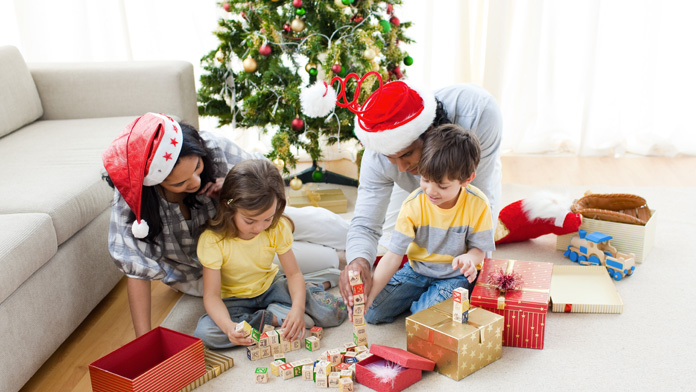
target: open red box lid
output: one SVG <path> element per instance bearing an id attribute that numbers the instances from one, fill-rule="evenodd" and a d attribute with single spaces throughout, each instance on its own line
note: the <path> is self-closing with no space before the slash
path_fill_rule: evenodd
<path id="1" fill-rule="evenodd" d="M 370 352 L 373 354 L 386 359 L 399 365 L 406 368 L 411 368 L 429 371 L 434 370 L 435 362 L 420 356 L 401 349 L 374 344 L 370 346 Z"/>

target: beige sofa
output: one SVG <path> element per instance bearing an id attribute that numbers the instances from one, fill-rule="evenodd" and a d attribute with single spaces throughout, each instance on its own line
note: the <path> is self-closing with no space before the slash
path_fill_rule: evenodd
<path id="1" fill-rule="evenodd" d="M 121 130 L 135 117 L 149 111 L 173 114 L 198 128 L 198 117 L 192 64 L 176 61 L 104 63 L 66 63 L 26 64 L 18 49 L 4 45 L 0 49 L 0 391 L 18 391 L 123 276 L 114 265 L 107 250 L 107 235 L 113 190 L 100 178 L 103 172 L 101 154 Z"/>

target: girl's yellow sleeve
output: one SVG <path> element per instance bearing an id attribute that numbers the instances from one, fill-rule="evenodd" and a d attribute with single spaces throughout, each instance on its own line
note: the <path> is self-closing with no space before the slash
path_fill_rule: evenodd
<path id="1" fill-rule="evenodd" d="M 273 241 L 272 246 L 274 247 L 277 254 L 283 254 L 287 252 L 291 249 L 293 241 L 292 229 L 290 222 L 286 218 L 282 217 L 273 231 L 272 240 Z"/>
<path id="2" fill-rule="evenodd" d="M 223 261 L 223 249 L 222 251 L 223 242 L 217 234 L 209 230 L 205 230 L 199 238 L 197 249 L 198 258 L 201 264 L 205 267 L 218 270 L 221 269 Z"/>

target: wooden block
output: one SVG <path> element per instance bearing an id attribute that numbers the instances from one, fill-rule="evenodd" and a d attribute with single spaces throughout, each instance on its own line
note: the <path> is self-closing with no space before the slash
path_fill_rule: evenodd
<path id="1" fill-rule="evenodd" d="M 365 305 L 363 304 L 355 304 L 353 307 L 353 316 L 364 316 L 365 312 Z"/>
<path id="2" fill-rule="evenodd" d="M 365 302 L 365 295 L 363 294 L 358 294 L 353 296 L 354 305 L 357 304 L 364 304 Z"/>
<path id="3" fill-rule="evenodd" d="M 310 351 L 315 351 L 319 349 L 320 349 L 320 342 L 318 338 L 314 336 L 311 336 L 305 339 L 305 348 Z"/>
<path id="4" fill-rule="evenodd" d="M 331 366 L 335 366 L 341 363 L 342 361 L 342 355 L 339 349 L 332 349 L 327 352 L 327 354 L 326 359 L 330 362 Z"/>
<path id="5" fill-rule="evenodd" d="M 291 352 L 292 350 L 292 343 L 289 341 L 282 341 L 280 345 L 283 353 Z"/>
<path id="6" fill-rule="evenodd" d="M 247 355 L 248 359 L 253 361 L 261 359 L 260 355 L 260 351 L 259 347 L 255 346 L 248 346 L 247 349 Z"/>
<path id="7" fill-rule="evenodd" d="M 268 370 L 267 368 L 258 367 L 257 369 L 256 367 L 255 373 L 256 383 L 267 383 L 269 379 Z"/>
<path id="8" fill-rule="evenodd" d="M 328 387 L 331 388 L 337 388 L 339 387 L 340 373 L 338 372 L 331 372 L 328 377 Z"/>
<path id="9" fill-rule="evenodd" d="M 353 270 L 349 270 L 348 272 L 349 282 L 351 286 L 357 285 L 358 284 L 362 284 L 363 282 L 359 272 Z"/>
<path id="10" fill-rule="evenodd" d="M 365 326 L 366 324 L 364 315 L 358 315 L 354 314 L 353 317 L 353 322 L 354 326 Z"/>
<path id="11" fill-rule="evenodd" d="M 262 359 L 271 357 L 271 348 L 269 347 L 259 347 L 260 358 Z"/>
<path id="12" fill-rule="evenodd" d="M 303 346 L 303 341 L 299 338 L 292 341 L 291 342 L 291 350 L 293 351 L 301 349 Z"/>
<path id="13" fill-rule="evenodd" d="M 279 372 L 282 378 L 286 380 L 294 377 L 294 367 L 289 363 L 285 363 L 279 366 Z"/>
<path id="14" fill-rule="evenodd" d="M 303 380 L 308 381 L 314 381 L 314 365 L 310 364 L 308 365 L 303 365 L 302 370 L 302 376 Z"/>
<path id="15" fill-rule="evenodd" d="M 352 379 L 350 378 L 340 378 L 338 387 L 340 392 L 353 392 L 354 390 L 354 384 Z"/>
<path id="16" fill-rule="evenodd" d="M 315 383 L 316 387 L 321 388 L 328 388 L 328 376 L 326 375 L 319 375 L 317 372 Z"/>
<path id="17" fill-rule="evenodd" d="M 283 353 L 273 354 L 273 360 L 275 361 L 280 360 L 284 363 L 288 362 L 287 361 L 286 355 Z"/>
<path id="18" fill-rule="evenodd" d="M 364 294 L 364 285 L 361 283 L 360 283 L 351 286 L 353 295 Z"/>
<path id="19" fill-rule="evenodd" d="M 272 355 L 281 354 L 285 353 L 284 352 L 280 344 L 272 344 L 271 347 L 271 351 Z"/>
<path id="20" fill-rule="evenodd" d="M 314 370 L 317 375 L 318 376 L 322 376 L 326 377 L 330 373 L 331 365 L 329 361 L 323 360 L 321 360 L 315 364 L 315 366 Z"/>
<path id="21" fill-rule="evenodd" d="M 310 331 L 310 336 L 314 336 L 318 338 L 319 339 L 321 339 L 323 335 L 323 328 L 321 327 L 315 326 L 311 328 L 310 327 L 309 333 Z"/>
<path id="22" fill-rule="evenodd" d="M 274 360 L 276 361 L 271 362 L 270 367 L 271 372 L 274 376 L 279 377 L 280 375 L 280 368 L 279 370 L 280 365 L 282 365 L 286 362 L 279 360 Z"/>
<path id="23" fill-rule="evenodd" d="M 272 325 L 267 324 L 263 326 L 262 333 L 275 330 L 275 326 L 274 328 Z"/>
<path id="24" fill-rule="evenodd" d="M 241 332 L 245 335 L 243 336 L 249 336 L 252 332 L 252 326 L 245 321 L 236 324 L 235 331 L 237 332 Z"/>

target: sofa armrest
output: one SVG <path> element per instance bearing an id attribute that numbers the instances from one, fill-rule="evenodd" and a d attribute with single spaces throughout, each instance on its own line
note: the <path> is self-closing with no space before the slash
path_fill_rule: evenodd
<path id="1" fill-rule="evenodd" d="M 40 96 L 44 113 L 41 120 L 50 120 L 92 118 L 127 116 L 138 116 L 148 112 L 159 112 L 178 116 L 182 121 L 199 128 L 193 67 L 190 63 L 181 61 L 132 61 L 130 62 L 34 63 L 28 65 Z"/>

